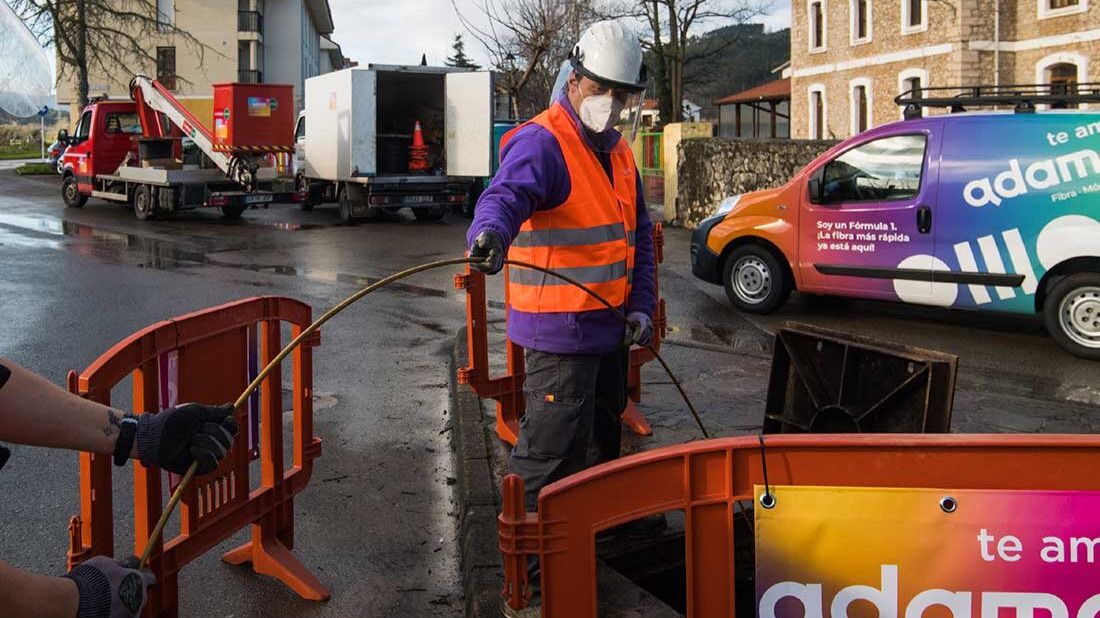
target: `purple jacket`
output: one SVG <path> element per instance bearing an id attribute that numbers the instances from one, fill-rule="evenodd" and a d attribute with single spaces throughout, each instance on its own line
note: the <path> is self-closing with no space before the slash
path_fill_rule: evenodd
<path id="1" fill-rule="evenodd" d="M 557 139 L 543 127 L 530 122 L 517 131 L 502 151 L 500 168 L 476 205 L 475 215 L 467 234 L 467 243 L 469 247 L 480 232 L 487 230 L 495 231 L 504 239 L 506 251 L 522 225 L 535 211 L 553 209 L 564 203 L 571 191 L 569 174 Z M 621 320 L 609 310 L 554 313 L 529 313 L 510 308 L 508 318 L 508 338 L 526 348 L 553 354 L 601 354 L 614 351 L 621 346 L 625 328 Z M 655 274 L 656 265 L 652 234 L 653 227 L 646 208 L 640 175 L 637 179 L 637 227 L 632 291 L 624 309 L 626 313 L 640 311 L 652 317 L 657 305 Z M 615 130 L 593 136 L 584 128 L 567 98 L 563 96 L 557 100 L 566 109 L 578 130 L 607 171 L 610 167 L 609 147 L 621 138 Z M 600 140 L 604 148 L 596 149 L 593 140 Z"/>

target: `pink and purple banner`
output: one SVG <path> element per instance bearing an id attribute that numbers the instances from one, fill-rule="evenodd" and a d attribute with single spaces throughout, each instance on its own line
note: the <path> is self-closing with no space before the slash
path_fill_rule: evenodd
<path id="1" fill-rule="evenodd" d="M 757 610 L 760 618 L 945 618 L 1095 618 L 1100 612 L 1100 493 L 1070 492 L 859 488 L 837 487 L 771 487 L 777 501 L 773 509 L 755 508 Z"/>

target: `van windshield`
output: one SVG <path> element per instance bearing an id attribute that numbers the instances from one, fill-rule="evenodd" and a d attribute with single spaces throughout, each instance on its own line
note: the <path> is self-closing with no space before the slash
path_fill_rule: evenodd
<path id="1" fill-rule="evenodd" d="M 883 138 L 863 144 L 846 152 L 826 165 L 824 172 L 824 198 L 827 203 L 904 200 L 915 197 L 919 191 L 923 166 L 926 139 L 925 135 L 901 135 Z"/>

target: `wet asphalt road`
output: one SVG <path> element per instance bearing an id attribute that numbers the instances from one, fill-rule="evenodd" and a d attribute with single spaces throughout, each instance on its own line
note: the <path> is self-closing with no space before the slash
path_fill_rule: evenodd
<path id="1" fill-rule="evenodd" d="M 464 300 L 452 290 L 453 268 L 427 273 L 371 297 L 327 324 L 315 354 L 316 432 L 326 441 L 310 487 L 297 498 L 296 555 L 333 589 L 333 600 L 323 605 L 299 600 L 279 583 L 221 563 L 219 554 L 245 540 L 239 535 L 182 572 L 181 605 L 184 616 L 458 616 L 461 612 L 448 434 L 446 366 L 453 333 L 464 321 Z M 224 222 L 214 213 L 194 213 L 163 221 L 138 222 L 126 208 L 94 200 L 81 210 L 62 208 L 57 179 L 0 173 L 0 346 L 4 354 L 62 384 L 67 370 L 82 368 L 124 336 L 157 320 L 242 297 L 264 294 L 286 295 L 311 303 L 317 314 L 374 279 L 422 262 L 461 255 L 466 220 L 455 216 L 440 224 L 417 224 L 409 217 L 348 227 L 339 225 L 332 206 L 304 214 L 292 205 L 247 212 L 242 222 Z M 988 407 L 979 426 L 1021 431 L 1098 431 L 1093 420 L 1076 422 L 1081 409 L 1100 405 L 1100 365 L 1069 357 L 1043 334 L 1039 321 L 896 306 L 884 303 L 797 297 L 775 316 L 747 318 L 732 312 L 721 290 L 690 277 L 687 231 L 668 229 L 661 283 L 668 305 L 676 370 L 683 376 L 707 375 L 715 362 L 738 363 L 736 354 L 691 354 L 692 348 L 745 351 L 758 364 L 771 353 L 769 332 L 791 319 L 960 354 L 960 396 L 969 403 L 989 393 L 1011 393 Z M 69 517 L 79 512 L 77 455 L 19 447 L 0 476 L 0 558 L 40 572 L 59 573 L 63 570 Z M 116 542 L 120 553 L 129 547 L 130 474 L 121 470 L 115 473 Z M 1067 411 L 1062 426 L 1029 413 L 1031 406 Z M 722 384 L 709 384 L 710 397 L 721 396 Z M 500 298 L 499 279 L 490 292 Z"/>

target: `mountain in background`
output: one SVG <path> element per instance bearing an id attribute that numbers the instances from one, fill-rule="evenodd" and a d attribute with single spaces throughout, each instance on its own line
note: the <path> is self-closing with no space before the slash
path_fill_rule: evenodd
<path id="1" fill-rule="evenodd" d="M 689 56 L 710 53 L 714 54 L 705 58 L 693 61 L 685 68 L 684 97 L 702 107 L 702 118 L 707 119 L 717 119 L 717 107 L 712 104 L 717 99 L 781 78 L 772 71 L 789 60 L 790 50 L 790 29 L 785 29 L 766 33 L 763 24 L 744 24 L 729 26 L 713 30 L 695 39 L 689 47 Z"/>

